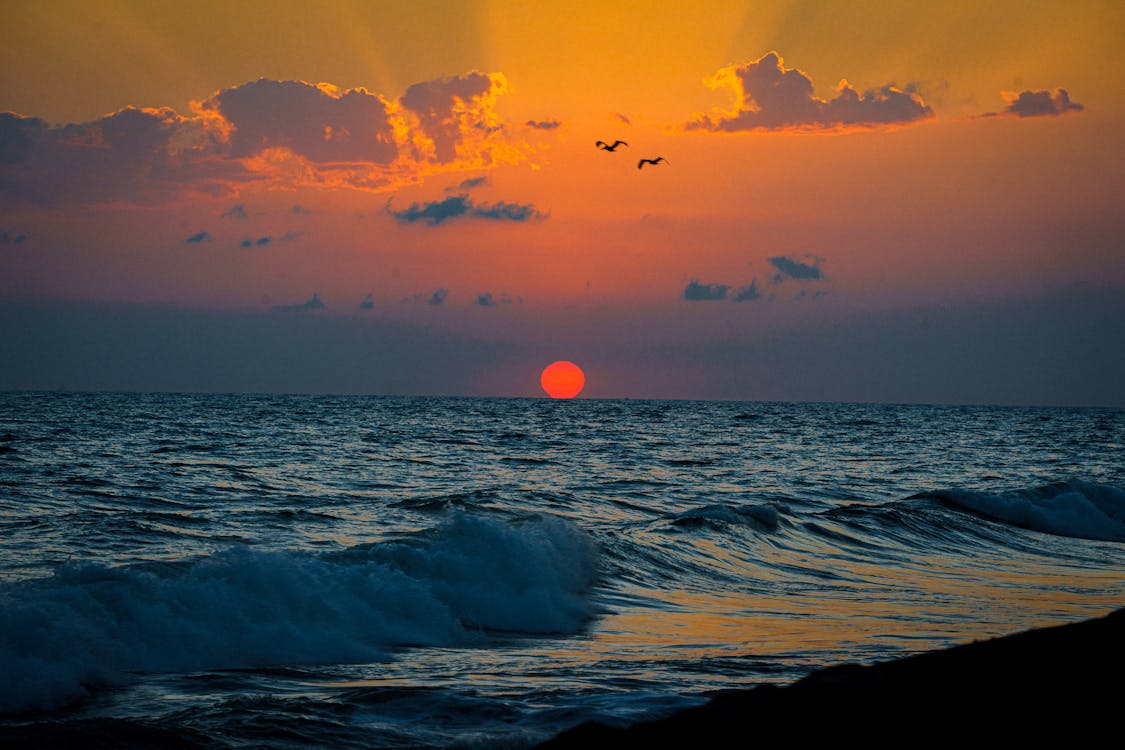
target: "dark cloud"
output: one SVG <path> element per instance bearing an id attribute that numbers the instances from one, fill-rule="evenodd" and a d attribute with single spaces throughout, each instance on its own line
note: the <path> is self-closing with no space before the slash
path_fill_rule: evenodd
<path id="1" fill-rule="evenodd" d="M 599 357 L 600 365 L 625 374 L 623 390 L 605 395 L 651 398 L 918 403 L 1036 404 L 1125 407 L 1125 360 L 1119 342 L 1125 314 L 1125 297 L 1119 287 L 1082 286 L 1061 291 L 1014 298 L 996 294 L 962 303 L 880 308 L 837 306 L 830 315 L 812 315 L 800 320 L 778 315 L 767 327 L 735 326 L 716 332 L 710 320 L 698 320 L 694 342 L 687 346 L 673 309 L 662 318 L 645 317 L 649 335 L 638 336 L 631 319 L 597 318 L 596 329 L 575 319 L 572 328 Z M 329 315 L 324 312 L 286 313 L 190 309 L 182 307 L 0 298 L 0 391 L 26 390 L 293 393 L 362 393 L 487 396 L 533 395 L 536 382 L 527 376 L 527 362 L 542 361 L 545 343 L 537 330 L 522 339 L 489 336 L 367 315 Z M 508 374 L 526 384 L 483 391 L 464 372 Z M 482 319 L 507 310 L 476 310 Z"/>
<path id="2" fill-rule="evenodd" d="M 767 296 L 762 290 L 756 278 L 751 280 L 749 284 L 736 287 L 720 283 L 704 283 L 693 277 L 682 292 L 682 299 L 690 302 L 730 300 L 735 303 L 763 300 L 772 300 L 776 297 L 771 293 Z M 804 282 L 820 282 L 824 277 L 820 267 L 822 259 L 809 255 L 800 260 L 787 256 L 776 256 L 767 259 L 776 271 L 771 280 L 778 285 L 788 279 Z M 796 299 L 808 296 L 816 298 L 823 295 L 802 289 L 793 297 Z"/>
<path id="3" fill-rule="evenodd" d="M 301 312 L 317 310 L 327 307 L 320 298 L 318 293 L 314 293 L 310 299 L 303 303 L 287 305 L 278 305 L 273 307 L 274 311 L 291 312 Z"/>
<path id="4" fill-rule="evenodd" d="M 852 127 L 874 127 L 914 122 L 931 117 L 934 113 L 910 87 L 903 89 L 888 85 L 861 93 L 842 80 L 833 99 L 820 99 L 813 95 L 813 83 L 806 74 L 795 68 L 785 68 L 779 53 L 771 52 L 758 60 L 720 69 L 708 83 L 714 88 L 730 88 L 736 97 L 732 110 L 698 115 L 685 125 L 686 129 L 725 132 L 756 130 L 793 130 L 816 131 Z"/>
<path id="5" fill-rule="evenodd" d="M 29 234 L 21 231 L 4 229 L 0 229 L 0 244 L 9 245 L 7 244 L 17 245 L 21 244 L 29 239 Z"/>
<path id="6" fill-rule="evenodd" d="M 409 207 L 400 211 L 391 211 L 392 216 L 401 223 L 412 223 L 423 222 L 431 226 L 437 226 L 450 219 L 465 215 L 471 210 L 472 205 L 466 195 L 458 195 L 439 201 L 429 202 L 424 204 L 414 203 Z"/>
<path id="7" fill-rule="evenodd" d="M 219 114 L 232 128 L 229 141 L 230 155 L 237 159 L 252 156 L 270 148 L 285 148 L 313 162 L 365 162 L 387 165 L 397 157 L 398 151 L 386 103 L 380 97 L 361 88 L 341 90 L 326 84 L 315 85 L 301 81 L 259 80 L 217 92 L 199 105 L 201 112 Z"/>
<path id="8" fill-rule="evenodd" d="M 205 242 L 210 242 L 213 240 L 213 236 L 207 231 L 202 231 L 190 236 L 184 240 L 185 243 L 194 244 Z"/>
<path id="9" fill-rule="evenodd" d="M 468 191 L 477 188 L 490 185 L 488 176 L 480 176 L 478 177 L 466 179 L 459 183 L 459 189 L 463 191 Z"/>
<path id="10" fill-rule="evenodd" d="M 449 220 L 462 217 L 503 221 L 524 222 L 545 217 L 531 204 L 518 204 L 500 201 L 494 204 L 475 204 L 465 195 L 457 195 L 438 201 L 428 202 L 423 204 L 415 203 L 403 210 L 390 212 L 397 221 L 410 224 L 421 222 L 431 226 L 437 226 Z"/>
<path id="11" fill-rule="evenodd" d="M 309 215 L 313 212 L 311 210 L 299 204 L 295 204 L 290 211 L 293 215 Z"/>
<path id="12" fill-rule="evenodd" d="M 802 262 L 786 256 L 776 256 L 768 259 L 769 263 L 777 270 L 773 280 L 778 284 L 787 278 L 797 280 L 821 280 L 823 276 L 819 266 L 820 260 L 814 258 L 812 264 Z"/>
<path id="13" fill-rule="evenodd" d="M 440 288 L 435 290 L 429 299 L 428 304 L 437 306 L 444 304 L 449 294 L 449 290 L 445 288 Z"/>
<path id="14" fill-rule="evenodd" d="M 511 395 L 513 390 L 480 391 L 462 375 L 465 371 L 523 373 L 527 359 L 525 351 L 469 333 L 441 331 L 428 324 L 381 318 L 376 312 L 360 313 L 352 296 L 349 314 L 334 315 L 335 305 L 321 311 L 274 312 L 268 303 L 255 310 L 230 311 L 167 306 L 76 303 L 59 300 L 23 302 L 0 296 L 0 390 L 150 391 L 197 392 Z"/>
<path id="15" fill-rule="evenodd" d="M 222 192 L 231 182 L 245 179 L 245 168 L 237 162 L 222 162 L 218 141 L 199 119 L 181 117 L 170 109 L 141 109 L 130 107 L 88 123 L 50 126 L 41 119 L 0 112 L 0 193 L 21 201 L 53 205 L 73 201 L 107 202 L 121 199 L 147 204 L 189 188 L 209 193 Z"/>
<path id="16" fill-rule="evenodd" d="M 478 295 L 474 301 L 475 305 L 483 307 L 494 307 L 502 305 L 507 305 L 523 301 L 521 297 L 512 298 L 509 294 L 505 293 L 496 296 L 491 292 L 486 292 Z"/>
<path id="17" fill-rule="evenodd" d="M 373 293 L 368 293 L 360 303 L 358 307 L 362 310 L 370 310 L 374 308 L 374 300 Z"/>
<path id="18" fill-rule="evenodd" d="M 684 289 L 682 293 L 682 298 L 687 301 L 716 301 L 726 299 L 730 289 L 729 285 L 721 284 L 708 284 L 702 283 L 693 278 Z"/>
<path id="19" fill-rule="evenodd" d="M 539 121 L 529 120 L 525 124 L 529 127 L 542 130 L 553 130 L 558 128 L 562 125 L 561 121 L 555 120 L 543 120 Z"/>
<path id="20" fill-rule="evenodd" d="M 752 280 L 750 284 L 737 289 L 732 297 L 732 301 L 737 302 L 754 301 L 762 298 L 762 294 L 758 287 L 756 280 Z"/>
<path id="21" fill-rule="evenodd" d="M 221 214 L 221 218 L 231 218 L 241 220 L 247 220 L 249 217 L 248 213 L 245 208 L 244 204 L 237 204 L 232 206 Z"/>
<path id="22" fill-rule="evenodd" d="M 39 118 L 25 117 L 9 112 L 0 113 L 0 165 L 10 165 L 19 164 L 27 160 L 39 144 L 51 130 L 45 121 Z"/>
<path id="23" fill-rule="evenodd" d="M 508 221 L 523 222 L 544 217 L 532 204 L 519 204 L 501 201 L 490 205 L 482 204 L 474 207 L 471 216 L 501 221 Z"/>
<path id="24" fill-rule="evenodd" d="M 442 163 L 455 161 L 459 147 L 475 132 L 484 135 L 502 129 L 502 124 L 492 111 L 492 104 L 497 94 L 506 90 L 506 82 L 502 75 L 474 72 L 415 84 L 408 88 L 400 100 L 401 105 L 416 116 L 420 127 L 433 146 L 433 153 L 426 156 Z"/>
<path id="25" fill-rule="evenodd" d="M 1019 117 L 1056 116 L 1072 111 L 1080 111 L 1084 109 L 1083 105 L 1071 101 L 1067 89 L 1057 88 L 1054 93 L 1044 90 L 1035 91 L 1025 90 L 1009 97 L 1009 106 L 1001 112 L 989 113 L 984 116 L 1012 116 Z"/>

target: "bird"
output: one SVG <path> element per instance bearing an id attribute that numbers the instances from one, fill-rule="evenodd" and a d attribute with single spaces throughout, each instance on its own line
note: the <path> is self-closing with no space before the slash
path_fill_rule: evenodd
<path id="1" fill-rule="evenodd" d="M 612 144 L 608 144 L 604 141 L 598 140 L 595 145 L 599 148 L 606 151 L 611 152 L 615 151 L 619 145 L 623 145 L 628 146 L 628 143 L 621 140 L 617 140 Z"/>
<path id="2" fill-rule="evenodd" d="M 637 166 L 638 169 L 642 169 L 645 164 L 656 165 L 662 163 L 668 163 L 663 157 L 658 157 L 654 159 L 640 159 Z"/>

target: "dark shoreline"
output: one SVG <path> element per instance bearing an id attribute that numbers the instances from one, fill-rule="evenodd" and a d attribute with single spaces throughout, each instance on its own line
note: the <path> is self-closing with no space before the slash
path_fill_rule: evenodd
<path id="1" fill-rule="evenodd" d="M 736 745 L 752 745 L 768 740 L 856 740 L 895 744 L 948 740 L 1044 741 L 1061 736 L 1068 741 L 1120 736 L 1125 676 L 1125 612 L 1125 608 L 1100 618 L 1023 632 L 867 666 L 843 665 L 822 669 L 786 687 L 768 685 L 719 693 L 703 706 L 683 710 L 668 718 L 621 728 L 588 721 L 536 747 L 548 749 L 570 748 L 713 745 L 733 739 Z"/>

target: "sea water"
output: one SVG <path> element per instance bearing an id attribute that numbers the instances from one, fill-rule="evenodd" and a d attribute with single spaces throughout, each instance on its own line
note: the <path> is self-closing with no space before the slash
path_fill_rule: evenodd
<path id="1" fill-rule="evenodd" d="M 844 661 L 871 662 L 1034 627 L 1079 620 L 1125 606 L 1125 412 L 1119 410 L 826 404 L 217 395 L 0 393 L 0 738 L 42 744 L 61 739 L 216 747 L 528 747 L 588 718 L 619 724 L 667 714 L 723 689 L 792 681 L 817 668 Z"/>

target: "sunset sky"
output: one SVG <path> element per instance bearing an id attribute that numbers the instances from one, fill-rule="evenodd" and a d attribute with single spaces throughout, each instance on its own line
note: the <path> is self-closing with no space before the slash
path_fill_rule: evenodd
<path id="1" fill-rule="evenodd" d="M 0 388 L 540 396 L 539 372 L 554 359 L 577 362 L 586 372 L 585 397 L 1125 405 L 1125 4 L 1118 2 L 736 2 L 682 3 L 333 2 L 5 2 L 0 12 Z M 638 159 L 659 157 L 666 163 L 637 169 Z M 594 143 L 627 141 L 611 153 Z"/>

